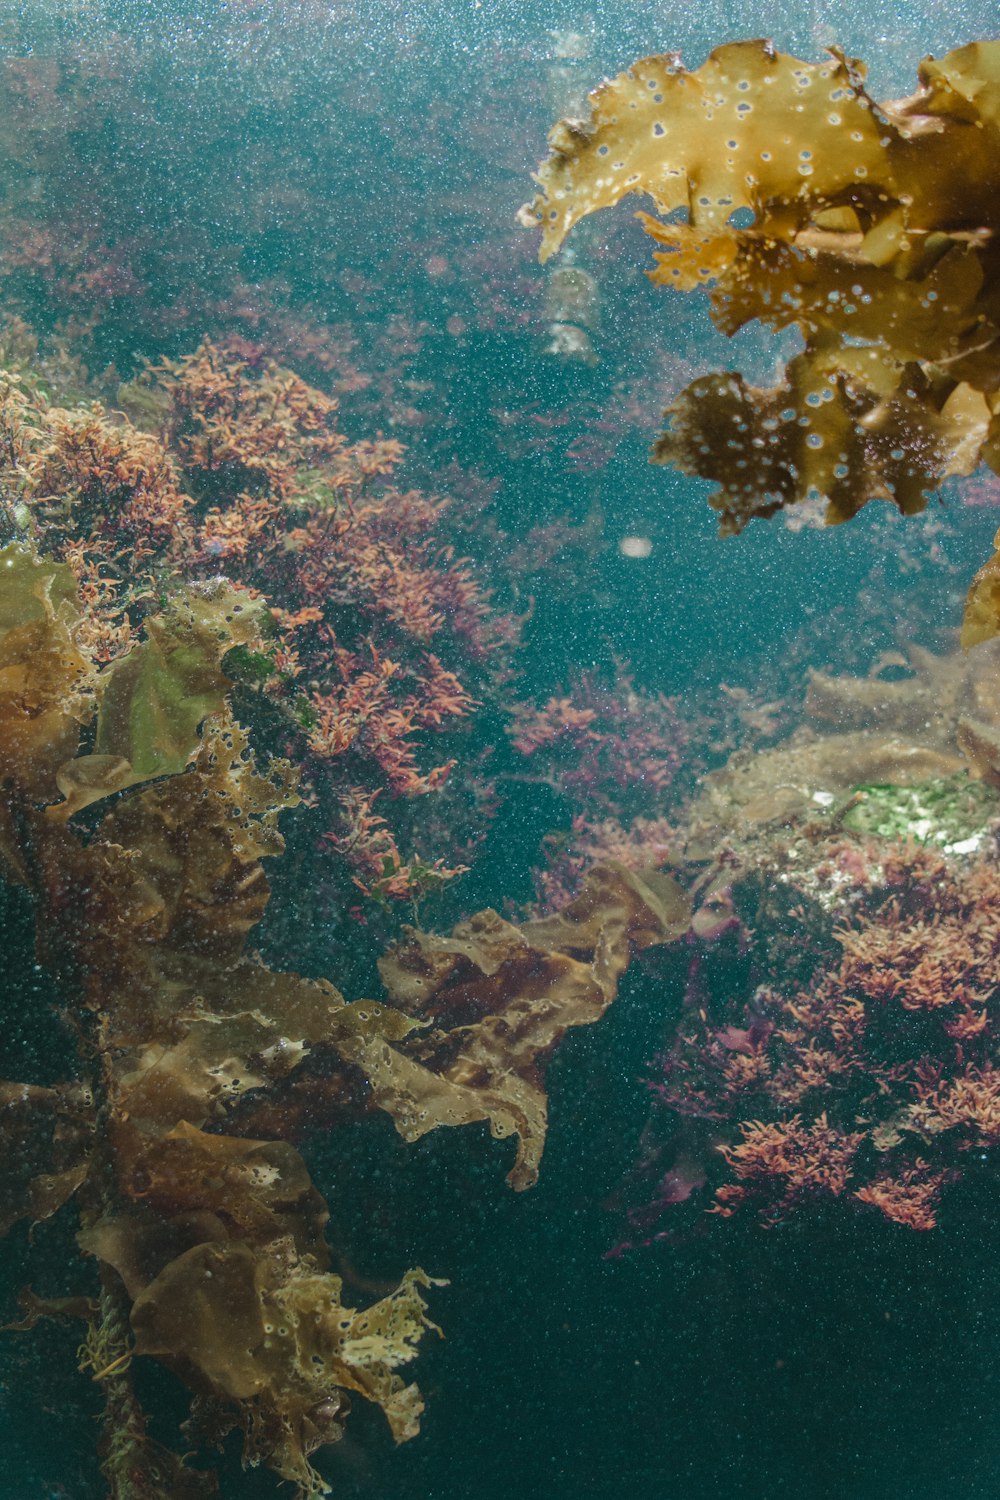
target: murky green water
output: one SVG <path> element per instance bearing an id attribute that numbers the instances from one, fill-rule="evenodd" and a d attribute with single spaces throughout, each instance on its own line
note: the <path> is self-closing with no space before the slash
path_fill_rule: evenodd
<path id="1" fill-rule="evenodd" d="M 719 43 L 764 35 L 808 60 L 831 42 L 868 61 L 875 98 L 909 93 L 917 61 L 997 30 L 991 4 L 840 7 L 795 0 L 779 16 L 756 0 L 710 0 L 698 7 L 452 0 L 441 3 L 64 3 L 0 4 L 0 364 L 41 371 L 39 388 L 62 407 L 96 400 L 143 426 L 136 380 L 146 364 L 190 355 L 206 337 L 254 371 L 270 358 L 339 402 L 338 427 L 352 443 L 384 437 L 406 446 L 394 485 L 453 498 L 434 543 L 463 558 L 488 611 L 521 621 L 521 646 L 503 659 L 477 657 L 449 618 L 437 648 L 480 707 L 437 739 L 425 723 L 418 742 L 421 772 L 453 758 L 450 799 L 380 796 L 402 852 L 470 869 L 412 904 L 370 900 L 319 843 L 330 802 L 285 815 L 288 854 L 269 869 L 273 901 L 251 944 L 271 966 L 329 978 L 351 998 L 374 993 L 377 959 L 407 920 L 441 931 L 488 904 L 516 919 L 539 897 L 538 871 L 581 836 L 574 817 L 663 816 L 677 825 L 701 778 L 741 746 L 750 758 L 797 728 L 807 670 L 860 674 L 913 641 L 937 652 L 953 645 L 967 581 L 989 552 L 1000 491 L 945 489 L 948 504 L 904 521 L 875 505 L 836 531 L 756 522 L 739 539 L 719 540 L 703 483 L 646 463 L 663 403 L 705 370 L 738 367 L 761 384 L 773 380 L 793 344 L 752 327 L 725 341 L 696 297 L 668 297 L 645 278 L 649 250 L 625 206 L 578 238 L 594 304 L 576 321 L 592 357 L 546 352 L 553 322 L 551 271 L 538 267 L 536 237 L 514 223 L 553 120 L 598 81 L 648 52 L 679 51 L 692 69 Z M 329 1207 L 333 1263 L 362 1297 L 379 1297 L 414 1263 L 451 1282 L 430 1299 L 446 1338 L 425 1343 L 413 1368 L 428 1404 L 419 1438 L 394 1449 L 380 1412 L 357 1400 L 344 1440 L 315 1459 L 339 1496 L 415 1500 L 731 1500 L 987 1500 L 1000 1490 L 995 1183 L 971 1170 L 928 1235 L 831 1210 L 763 1230 L 748 1219 L 607 1258 L 626 1231 L 621 1187 L 642 1148 L 649 1069 L 681 1007 L 692 950 L 678 943 L 626 974 L 608 1016 L 565 1037 L 548 1069 L 549 1130 L 539 1185 L 523 1196 L 504 1186 L 511 1151 L 478 1125 L 405 1144 L 377 1111 L 299 1131 L 298 1144 Z M 76 1368 L 77 1324 L 46 1322 L 0 1340 L 0 1495 L 11 1500 L 95 1500 L 105 1492 L 96 1454 L 98 1391 Z M 511 747 L 512 703 L 540 706 L 575 692 L 597 714 L 604 694 L 639 694 L 644 705 L 668 698 L 678 746 L 664 795 L 632 771 L 587 803 L 565 762 L 526 766 Z M 75 1066 L 58 987 L 35 961 L 31 902 L 12 884 L 3 888 L 5 1078 L 53 1085 Z M 26 1281 L 45 1297 L 94 1291 L 94 1265 L 78 1255 L 72 1205 L 28 1234 L 22 1221 L 0 1245 L 5 1319 Z M 189 1402 L 179 1380 L 148 1360 L 135 1362 L 135 1385 L 157 1439 L 176 1449 Z M 263 1470 L 242 1471 L 233 1437 L 216 1461 L 226 1500 L 287 1493 Z M 261 710 L 260 745 L 296 757 L 287 722 Z M 261 707 L 244 681 L 246 716 Z"/>

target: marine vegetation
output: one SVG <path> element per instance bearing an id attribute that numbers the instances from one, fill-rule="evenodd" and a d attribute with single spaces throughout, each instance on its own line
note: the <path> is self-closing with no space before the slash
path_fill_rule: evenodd
<path id="1" fill-rule="evenodd" d="M 395 1290 L 363 1309 L 346 1304 L 325 1243 L 326 1207 L 289 1135 L 305 1113 L 332 1123 L 382 1109 L 411 1142 L 438 1126 L 487 1121 L 494 1136 L 518 1142 L 509 1180 L 519 1190 L 535 1182 L 545 1133 L 544 1061 L 567 1028 L 599 1019 L 634 951 L 678 935 L 688 924 L 687 900 L 668 877 L 641 878 L 613 865 L 593 871 L 580 897 L 562 913 L 517 927 L 486 910 L 442 937 L 413 930 L 381 966 L 388 1000 L 347 1002 L 331 983 L 269 968 L 246 945 L 270 897 L 262 861 L 282 854 L 279 815 L 297 801 L 298 770 L 281 758 L 259 769 L 247 732 L 230 710 L 232 660 L 267 648 L 271 616 L 258 597 L 222 578 L 175 585 L 148 607 L 140 629 L 108 609 L 100 578 L 14 542 L 0 556 L 0 874 L 33 909 L 39 960 L 56 982 L 58 1019 L 77 1041 L 76 1074 L 44 1088 L 29 1081 L 3 1082 L 3 1228 L 77 1206 L 79 1248 L 88 1262 L 57 1299 L 23 1293 L 24 1329 L 43 1316 L 82 1318 L 81 1366 L 104 1392 L 102 1465 L 111 1497 L 212 1495 L 215 1480 L 151 1438 L 132 1384 L 132 1362 L 151 1357 L 176 1372 L 194 1397 L 187 1448 L 216 1444 L 233 1428 L 242 1433 L 245 1463 L 268 1465 L 303 1497 L 330 1492 L 309 1456 L 341 1435 L 353 1396 L 379 1405 L 397 1442 L 415 1435 L 423 1405 L 418 1387 L 401 1375 L 429 1328 L 424 1293 L 436 1283 L 417 1266 L 405 1272 Z M 73 423 L 63 415 L 40 442 L 65 454 Z M 143 530 L 134 472 L 123 467 L 121 484 Z M 129 650 L 114 650 L 113 621 L 129 631 Z M 87 450 L 109 438 L 93 418 Z"/>
<path id="2" fill-rule="evenodd" d="M 827 523 L 847 522 L 872 498 L 888 499 L 905 515 L 920 511 L 945 476 L 971 474 L 981 460 L 1000 472 L 1000 265 L 997 242 L 1000 195 L 1000 42 L 978 42 L 919 65 L 917 90 L 908 98 L 878 103 L 866 90 L 864 65 L 834 49 L 826 62 L 810 63 L 778 52 L 766 41 L 722 45 L 692 72 L 673 54 L 648 57 L 590 93 L 590 118 L 561 120 L 549 135 L 550 154 L 537 173 L 540 192 L 521 212 L 523 223 L 542 227 L 542 259 L 554 255 L 575 223 L 631 194 L 647 195 L 656 211 L 637 215 L 657 247 L 651 279 L 668 289 L 708 289 L 713 320 L 728 335 L 755 319 L 772 331 L 797 330 L 804 343 L 773 388 L 755 388 L 734 370 L 695 379 L 668 408 L 652 457 L 717 484 L 711 500 L 726 534 L 812 496 L 825 497 Z M 975 577 L 966 606 L 963 640 L 971 646 L 1000 632 L 1000 560 L 994 556 Z"/>
<path id="3" fill-rule="evenodd" d="M 672 849 L 714 850 L 689 935 L 691 962 L 682 1011 L 647 1082 L 654 1100 L 630 1220 L 637 1238 L 668 1236 L 707 1204 L 717 1216 L 752 1211 L 767 1225 L 841 1199 L 915 1229 L 931 1229 L 944 1188 L 979 1168 L 997 1142 L 995 787 L 1000 754 L 995 725 L 996 661 L 982 646 L 1000 632 L 1000 563 L 995 556 L 976 574 L 966 605 L 962 644 L 979 648 L 967 662 L 911 649 L 861 681 L 811 674 L 806 711 L 827 733 L 810 733 L 709 775 Z M 828 525 L 850 520 L 871 498 L 891 501 L 905 516 L 920 511 L 945 477 L 970 475 L 981 461 L 1000 473 L 1000 265 L 997 258 L 1000 43 L 978 43 L 921 64 L 916 94 L 880 104 L 866 92 L 864 66 L 838 52 L 813 65 L 750 41 L 721 47 L 690 73 L 675 55 L 646 58 L 590 95 L 590 118 L 560 121 L 521 221 L 542 227 L 542 260 L 556 253 L 576 222 L 632 193 L 651 197 L 657 214 L 637 215 L 656 246 L 653 282 L 668 289 L 707 289 L 714 323 L 730 336 L 755 319 L 775 333 L 794 330 L 803 342 L 773 389 L 754 388 L 735 370 L 696 378 L 668 407 L 652 458 L 717 484 L 711 500 L 726 534 L 805 500 L 824 499 Z"/>
<path id="4" fill-rule="evenodd" d="M 512 746 L 528 767 L 520 776 L 547 785 L 571 812 L 568 827 L 554 828 L 543 840 L 545 863 L 533 872 L 540 907 L 547 911 L 564 904 L 577 893 L 588 867 L 610 858 L 639 871 L 659 867 L 669 854 L 675 832 L 664 813 L 678 794 L 689 731 L 674 700 L 638 689 L 622 667 L 613 689 L 583 676 L 566 696 L 553 697 L 539 707 L 529 703 L 512 704 L 510 732 Z"/>
<path id="5" fill-rule="evenodd" d="M 770 1227 L 796 1216 L 879 1210 L 886 1219 L 911 1229 L 932 1230 L 948 1188 L 990 1176 L 1000 1118 L 996 1110 L 1000 927 L 997 652 L 999 641 L 940 657 L 912 645 L 906 657 L 891 652 L 863 679 L 809 671 L 804 722 L 788 741 L 707 775 L 673 842 L 673 859 L 684 849 L 694 911 L 687 939 L 688 966 L 672 1007 L 663 1048 L 644 1078 L 653 1103 L 637 1167 L 626 1189 L 632 1245 L 706 1226 L 705 1211 L 722 1218 L 749 1213 Z"/>
<path id="6" fill-rule="evenodd" d="M 647 1078 L 655 1106 L 637 1179 L 646 1184 L 645 1199 L 630 1210 L 631 1226 L 644 1240 L 672 1234 L 701 1210 L 728 1217 L 743 1211 L 772 1226 L 801 1211 L 817 1212 L 836 1203 L 872 1210 L 909 1229 L 933 1229 L 942 1195 L 950 1184 L 985 1170 L 1000 1137 L 1000 1077 L 995 1063 L 1000 1016 L 996 980 L 1000 940 L 1000 894 L 994 837 L 973 865 L 914 842 L 887 841 L 828 829 L 772 843 L 772 855 L 714 882 L 695 914 L 687 993 L 675 1034 Z"/>
<path id="7" fill-rule="evenodd" d="M 3 477 L 11 527 L 37 531 L 47 553 L 68 563 L 84 594 L 89 648 L 100 663 L 126 656 L 171 576 L 207 583 L 223 574 L 266 602 L 256 647 L 234 662 L 234 672 L 270 706 L 273 730 L 307 772 L 332 860 L 346 866 L 347 882 L 383 900 L 408 899 L 452 878 L 461 868 L 426 847 L 401 851 L 392 823 L 420 842 L 408 804 L 443 786 L 455 757 L 427 758 L 424 743 L 443 736 L 475 707 L 475 694 L 501 668 L 518 631 L 515 619 L 490 609 L 485 589 L 443 533 L 449 500 L 392 484 L 404 450 L 393 438 L 350 442 L 338 427 L 336 401 L 268 361 L 252 364 L 205 342 L 193 356 L 160 364 L 118 394 L 133 419 L 97 404 L 61 406 L 30 376 L 5 375 L 0 384 Z"/>

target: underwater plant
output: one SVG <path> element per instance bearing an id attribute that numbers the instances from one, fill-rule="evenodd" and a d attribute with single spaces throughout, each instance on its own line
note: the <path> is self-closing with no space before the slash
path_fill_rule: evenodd
<path id="1" fill-rule="evenodd" d="M 699 377 L 670 406 L 652 458 L 719 485 L 711 500 L 725 533 L 739 532 L 749 521 L 818 495 L 825 499 L 827 523 L 845 522 L 873 497 L 889 500 L 905 515 L 920 511 L 945 476 L 971 474 L 980 461 L 1000 470 L 1000 331 L 997 235 L 1000 194 L 1000 42 L 978 42 L 918 65 L 918 89 L 906 99 L 878 103 L 866 90 L 864 65 L 836 50 L 821 64 L 801 61 L 760 40 L 722 45 L 692 72 L 673 54 L 648 57 L 590 93 L 590 119 L 562 119 L 549 135 L 550 154 L 538 170 L 539 193 L 520 213 L 523 224 L 542 228 L 541 259 L 552 256 L 578 221 L 635 193 L 649 196 L 657 213 L 637 215 L 657 247 L 651 280 L 667 288 L 708 290 L 714 322 L 729 335 L 754 319 L 773 331 L 797 328 L 804 343 L 773 388 L 754 388 L 735 370 Z M 966 606 L 963 640 L 972 645 L 1000 632 L 1000 561 L 994 556 L 975 577 Z"/>
<path id="2" fill-rule="evenodd" d="M 396 439 L 349 441 L 340 429 L 338 401 L 265 359 L 253 361 L 206 341 L 192 356 L 161 362 L 118 391 L 119 411 L 96 401 L 60 404 L 31 363 L 0 376 L 0 475 L 7 484 L 8 526 L 17 534 L 35 534 L 46 553 L 70 564 L 88 607 L 79 628 L 99 662 L 117 661 L 131 650 L 174 575 L 207 585 L 221 575 L 252 591 L 264 605 L 257 647 L 234 653 L 229 663 L 259 742 L 294 759 L 318 819 L 323 903 L 333 940 L 348 949 L 360 921 L 389 931 L 403 902 L 414 910 L 476 864 L 501 801 L 522 782 L 552 787 L 556 828 L 578 821 L 570 869 L 547 883 L 544 910 L 571 899 L 595 853 L 641 868 L 657 863 L 663 838 L 591 836 L 601 820 L 663 819 L 667 794 L 675 801 L 687 730 L 676 702 L 638 689 L 623 666 L 607 686 L 584 676 L 567 697 L 537 704 L 514 696 L 512 678 L 530 599 L 523 617 L 498 607 L 487 582 L 503 590 L 550 566 L 543 542 L 531 531 L 507 557 L 488 566 L 461 555 L 468 478 L 451 473 L 459 493 L 430 494 L 395 483 L 405 450 Z M 470 509 L 489 501 L 489 487 L 471 485 Z M 500 558 L 511 539 L 496 537 Z M 552 545 L 567 546 L 564 527 Z"/>
<path id="3" fill-rule="evenodd" d="M 297 801 L 297 771 L 282 759 L 259 771 L 246 731 L 228 707 L 230 659 L 265 643 L 269 613 L 258 598 L 222 579 L 179 587 L 146 616 L 140 638 L 111 660 L 71 566 L 14 543 L 0 553 L 0 875 L 31 902 L 39 960 L 57 984 L 59 1016 L 78 1043 L 77 1075 L 50 1086 L 3 1082 L 4 1225 L 45 1218 L 75 1202 L 79 1212 L 78 1247 L 95 1265 L 61 1298 L 23 1294 L 25 1329 L 44 1316 L 83 1318 L 82 1365 L 104 1393 L 102 1465 L 112 1499 L 215 1494 L 215 1479 L 151 1438 L 132 1381 L 132 1361 L 147 1356 L 174 1370 L 194 1396 L 188 1446 L 216 1445 L 233 1428 L 242 1433 L 244 1462 L 267 1465 L 306 1497 L 330 1492 L 309 1456 L 340 1437 L 353 1395 L 379 1405 L 397 1442 L 415 1435 L 423 1405 L 418 1387 L 401 1376 L 431 1324 L 422 1294 L 435 1282 L 417 1267 L 369 1308 L 345 1306 L 342 1279 L 329 1269 L 325 1204 L 287 1134 L 311 1100 L 318 1118 L 347 1118 L 381 1108 L 409 1141 L 439 1126 L 487 1121 L 494 1136 L 517 1138 L 511 1185 L 524 1189 L 535 1181 L 545 1133 L 544 1061 L 567 1028 L 599 1019 L 634 951 L 676 936 L 688 925 L 687 899 L 668 877 L 641 878 L 613 865 L 593 871 L 579 899 L 563 912 L 519 927 L 483 911 L 443 938 L 414 930 L 381 966 L 389 1001 L 346 1002 L 332 984 L 269 968 L 245 946 L 270 897 L 262 861 L 282 854 L 278 815 Z"/>
<path id="4" fill-rule="evenodd" d="M 543 911 L 562 905 L 576 894 L 589 866 L 611 859 L 637 870 L 653 869 L 665 862 L 674 838 L 667 811 L 677 801 L 680 771 L 690 732 L 674 699 L 637 689 L 629 672 L 618 664 L 614 684 L 607 686 L 583 674 L 567 694 L 539 705 L 518 701 L 511 705 L 510 741 L 525 769 L 509 774 L 549 787 L 569 813 L 566 826 L 552 830 L 543 840 L 544 864 L 533 872 L 537 897 Z"/>
<path id="5" fill-rule="evenodd" d="M 695 914 L 687 995 L 676 1032 L 646 1080 L 655 1105 L 641 1178 L 658 1177 L 652 1200 L 633 1207 L 628 1217 L 646 1241 L 692 1223 L 691 1213 L 754 1213 L 766 1226 L 840 1202 L 875 1209 L 897 1224 L 920 1231 L 935 1228 L 938 1203 L 949 1185 L 986 1170 L 1000 1136 L 1000 1080 L 995 1063 L 999 1016 L 996 977 L 1000 940 L 1000 889 L 993 846 L 971 865 L 927 844 L 900 841 L 897 824 L 884 840 L 832 830 L 798 841 L 719 883 Z M 742 950 L 739 960 L 713 964 L 711 954 L 721 941 Z M 897 789 L 901 819 L 907 798 Z"/>
<path id="6" fill-rule="evenodd" d="M 244 652 L 235 672 L 270 705 L 274 724 L 321 803 L 329 855 L 346 866 L 347 881 L 383 899 L 405 899 L 460 872 L 444 853 L 403 854 L 393 831 L 393 803 L 414 842 L 421 840 L 405 805 L 443 786 L 455 757 L 420 764 L 423 742 L 441 736 L 476 708 L 474 693 L 486 685 L 518 635 L 516 620 L 491 609 L 486 592 L 468 561 L 456 556 L 443 531 L 448 499 L 396 488 L 391 481 L 404 450 L 394 438 L 350 443 L 337 426 L 337 402 L 266 360 L 253 365 L 206 342 L 193 356 L 161 363 L 118 395 L 140 425 L 97 404 L 58 406 L 29 375 L 0 380 L 3 477 L 18 509 L 10 524 L 35 530 L 46 552 L 69 563 L 88 603 L 84 627 L 98 660 L 113 661 L 129 650 L 171 577 L 207 582 L 221 574 L 260 596 L 270 609 L 257 649 Z M 379 796 L 378 814 L 357 815 Z"/>

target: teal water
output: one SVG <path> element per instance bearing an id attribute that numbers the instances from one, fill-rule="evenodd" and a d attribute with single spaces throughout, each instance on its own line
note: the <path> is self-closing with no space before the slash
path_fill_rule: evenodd
<path id="1" fill-rule="evenodd" d="M 580 33 L 572 81 L 584 88 L 648 51 L 679 50 L 692 67 L 720 42 L 763 34 L 807 58 L 832 39 L 869 61 L 872 93 L 892 98 L 912 88 L 916 60 L 996 30 L 988 0 L 954 6 L 866 4 L 847 16 L 822 0 L 791 0 L 780 20 L 757 0 L 710 0 L 696 8 L 550 3 L 339 4 L 57 3 L 0 4 L 0 87 L 18 86 L 19 112 L 0 129 L 0 315 L 31 325 L 55 386 L 71 354 L 111 393 L 149 361 L 189 354 L 204 336 L 255 343 L 340 400 L 341 427 L 354 440 L 382 431 L 404 442 L 406 486 L 495 495 L 450 538 L 503 607 L 531 615 L 509 695 L 544 701 L 582 673 L 613 682 L 626 665 L 639 689 L 676 698 L 692 724 L 691 765 L 704 770 L 721 684 L 785 706 L 798 702 L 806 668 L 862 672 L 903 636 L 940 650 L 957 627 L 965 582 L 988 553 L 997 509 L 953 504 L 902 523 L 868 511 L 830 534 L 757 522 L 739 540 L 719 541 L 702 484 L 646 464 L 663 393 L 704 370 L 738 364 L 762 381 L 774 375 L 775 347 L 751 330 L 728 346 L 695 301 L 673 310 L 643 276 L 649 254 L 626 209 L 606 218 L 588 248 L 601 303 L 593 365 L 545 356 L 544 275 L 531 236 L 513 225 L 553 119 L 553 34 Z M 447 1338 L 424 1345 L 414 1370 L 429 1404 L 420 1438 L 394 1450 L 379 1411 L 355 1409 L 344 1443 L 317 1459 L 339 1496 L 418 1500 L 771 1500 L 988 1500 L 1000 1491 L 1000 1354 L 994 1189 L 971 1175 L 928 1236 L 838 1214 L 765 1232 L 752 1223 L 608 1260 L 621 1228 L 614 1197 L 635 1159 L 648 1107 L 639 1080 L 680 1006 L 687 957 L 675 950 L 655 969 L 631 972 L 604 1022 L 569 1035 L 549 1068 L 550 1126 L 540 1185 L 523 1196 L 504 1187 L 508 1151 L 476 1126 L 405 1145 L 382 1116 L 305 1135 L 299 1145 L 331 1211 L 332 1244 L 363 1282 L 384 1288 L 415 1262 L 452 1282 L 431 1304 Z M 0 1495 L 5 1500 L 99 1500 L 94 1393 L 75 1369 L 76 1328 L 45 1324 L 0 1338 Z M 386 926 L 358 936 L 314 872 L 316 829 L 301 810 L 288 819 L 289 857 L 271 872 L 275 895 L 258 943 L 271 964 L 329 977 L 353 996 L 369 992 Z M 540 838 L 568 821 L 559 792 L 512 776 L 494 697 L 456 755 L 491 753 L 510 783 L 470 872 L 420 914 L 442 928 L 484 905 L 528 904 Z M 32 915 L 17 891 L 3 895 L 5 1077 L 55 1082 L 73 1047 L 47 1007 L 59 1002 L 34 961 Z M 25 1281 L 51 1296 L 87 1283 L 70 1213 L 0 1243 L 5 1319 Z M 172 1375 L 141 1367 L 136 1381 L 159 1440 L 175 1445 L 188 1402 Z M 582 534 L 537 570 L 500 567 L 519 540 L 567 515 Z M 269 1474 L 242 1471 L 232 1443 L 218 1462 L 222 1497 L 286 1494 Z M 618 543 L 636 535 L 652 543 L 649 558 L 629 559 Z"/>

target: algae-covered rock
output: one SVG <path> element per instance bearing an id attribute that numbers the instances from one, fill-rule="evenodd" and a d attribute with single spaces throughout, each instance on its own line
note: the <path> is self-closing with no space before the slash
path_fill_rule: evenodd
<path id="1" fill-rule="evenodd" d="M 904 786 L 870 785 L 857 787 L 855 799 L 843 818 L 843 825 L 856 831 L 887 839 L 910 840 L 941 847 L 945 853 L 971 853 L 978 849 L 988 825 L 1000 815 L 1000 792 L 985 782 L 959 774 Z"/>

